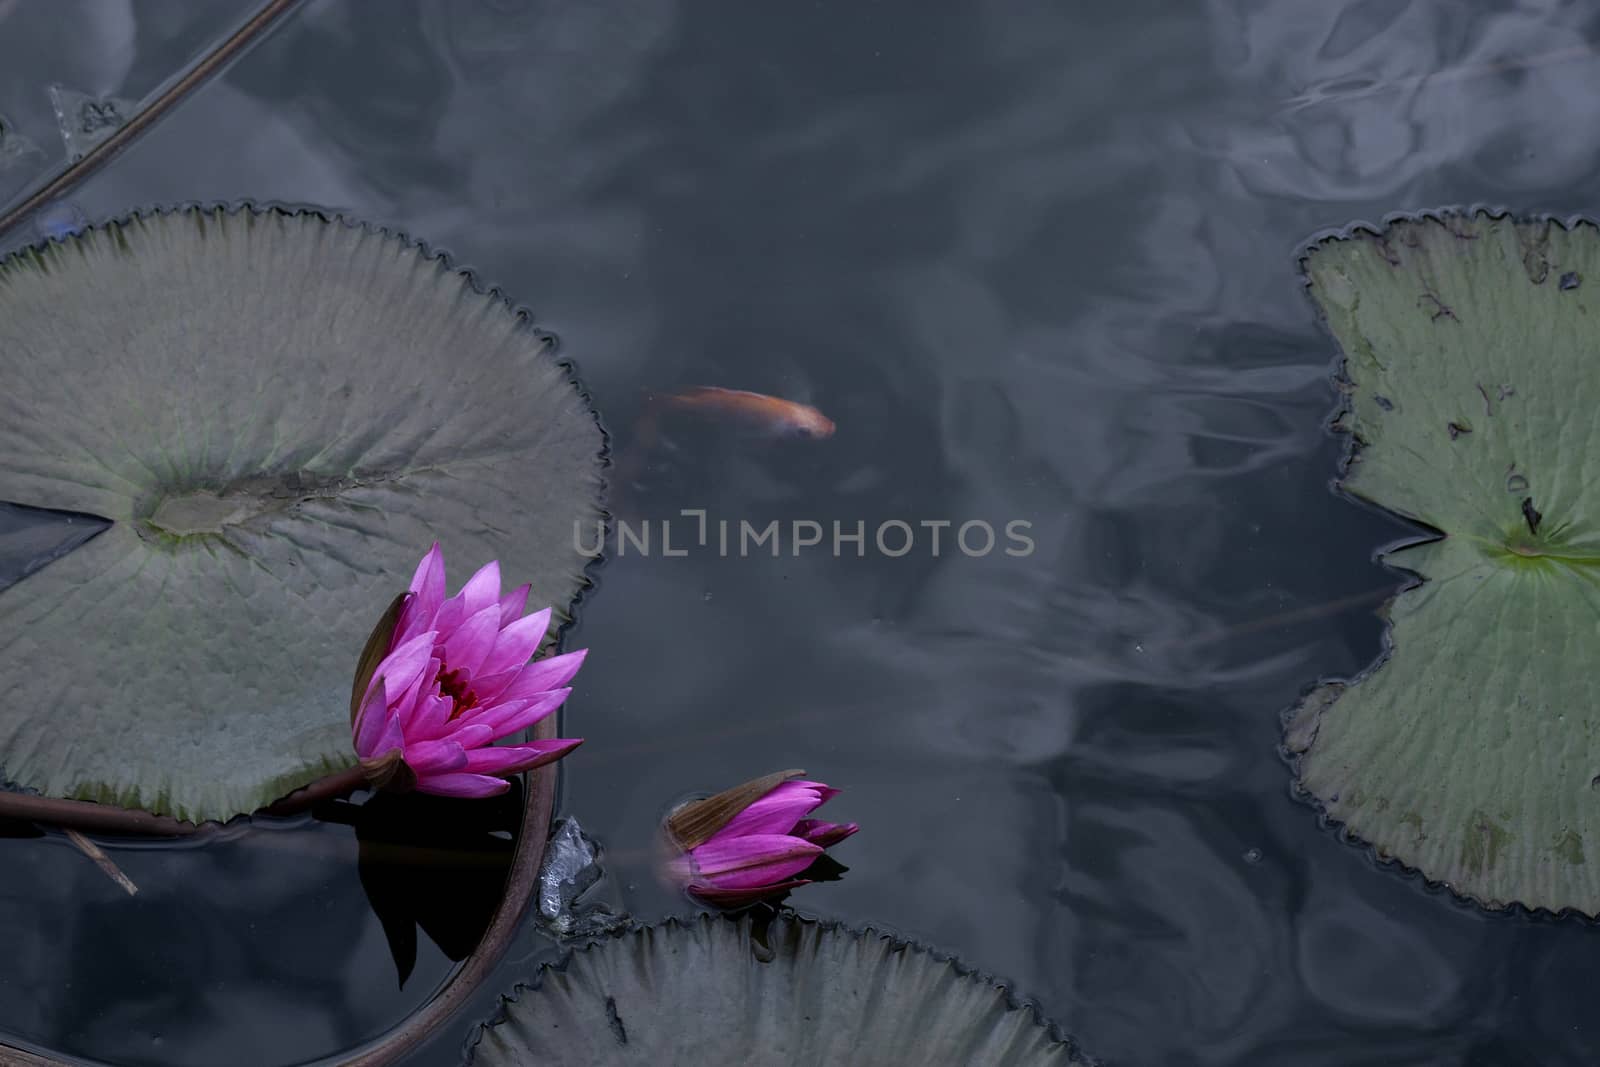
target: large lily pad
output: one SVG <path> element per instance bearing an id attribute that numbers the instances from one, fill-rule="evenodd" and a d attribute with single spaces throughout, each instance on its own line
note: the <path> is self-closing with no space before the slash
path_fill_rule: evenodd
<path id="1" fill-rule="evenodd" d="M 97 516 L 111 523 L 103 533 L 0 593 L 0 776 L 48 795 L 96 800 L 199 820 L 245 813 L 319 776 L 353 765 L 346 704 L 354 663 L 369 629 L 434 539 L 463 572 L 498 557 L 508 582 L 532 582 L 531 605 L 551 604 L 563 616 L 585 582 L 573 524 L 599 517 L 603 437 L 586 399 L 523 314 L 403 237 L 310 213 L 192 208 L 123 220 L 22 252 L 0 263 L 0 500 Z"/>
<path id="2" fill-rule="evenodd" d="M 788 1067 L 795 1064 L 1005 1064 L 1009 1067 L 1066 1067 L 1092 1062 L 1002 987 L 920 947 L 882 935 L 779 913 L 763 930 L 750 915 L 740 919 L 706 917 L 645 928 L 571 954 L 560 967 L 542 969 L 533 987 L 519 987 L 471 1044 L 467 1061 L 477 1067 L 515 1067 L 539 1063 L 621 1067 L 625 1065 L 694 1064 Z"/>
<path id="3" fill-rule="evenodd" d="M 1479 213 L 1399 220 L 1379 233 L 1363 230 L 1320 243 L 1306 259 L 1310 290 L 1344 353 L 1349 399 L 1338 425 L 1354 436 L 1354 450 L 1342 485 L 1348 492 L 1436 529 L 1443 536 L 1390 552 L 1385 559 L 1420 576 L 1389 605 L 1390 647 L 1381 663 L 1353 683 L 1320 686 L 1289 719 L 1288 745 L 1299 755 L 1299 779 L 1335 819 L 1379 851 L 1491 907 L 1509 904 L 1600 913 L 1600 734 L 1592 681 L 1600 630 L 1600 231 L 1592 225 L 1520 220 Z"/>

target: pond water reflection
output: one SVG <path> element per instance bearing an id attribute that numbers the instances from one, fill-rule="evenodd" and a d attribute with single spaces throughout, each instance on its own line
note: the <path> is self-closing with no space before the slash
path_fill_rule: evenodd
<path id="1" fill-rule="evenodd" d="M 1585 1005 L 1599 933 L 1586 921 L 1481 912 L 1376 863 L 1291 799 L 1277 715 L 1312 680 L 1359 671 L 1379 652 L 1378 600 L 1404 580 L 1371 562 L 1377 547 L 1416 531 L 1328 492 L 1344 443 L 1325 434 L 1334 351 L 1302 290 L 1295 254 L 1316 233 L 1394 211 L 1479 202 L 1561 214 L 1595 210 L 1600 126 L 1585 119 L 1600 86 L 1596 18 L 1574 5 L 1213 1 L 1203 4 L 581 4 L 418 1 L 383 5 L 313 3 L 73 195 L 91 220 L 160 202 L 253 198 L 341 209 L 420 237 L 532 308 L 575 364 L 624 455 L 650 393 L 707 383 L 806 400 L 838 424 L 828 440 L 764 440 L 712 422 L 671 424 L 614 501 L 620 518 L 865 525 L 866 551 L 633 553 L 607 562 L 567 644 L 594 650 L 562 731 L 588 740 L 566 763 L 561 808 L 606 846 L 606 898 L 646 921 L 690 907 L 651 872 L 652 837 L 672 801 L 790 765 L 842 787 L 859 834 L 834 850 L 849 873 L 791 898 L 802 912 L 888 926 L 1012 981 L 1099 1057 L 1122 1064 L 1580 1064 L 1600 1034 Z M 351 1046 L 401 1018 L 449 966 L 424 937 L 416 977 L 397 993 L 388 947 L 357 880 L 354 836 L 339 826 L 285 831 L 330 853 L 290 857 L 244 838 L 201 851 L 123 850 L 117 860 L 157 889 L 131 902 L 59 840 L 3 839 L 0 1033 L 125 1062 L 275 1064 Z M 0 20 L 0 112 L 54 151 L 44 82 L 137 98 L 193 51 L 161 17 L 127 5 L 131 27 L 22 47 Z M 882 522 L 1028 521 L 1032 552 L 882 554 L 869 538 Z M 505 987 L 555 950 L 530 931 L 491 985 Z M 467 1019 L 416 1062 L 455 1063 Z"/>

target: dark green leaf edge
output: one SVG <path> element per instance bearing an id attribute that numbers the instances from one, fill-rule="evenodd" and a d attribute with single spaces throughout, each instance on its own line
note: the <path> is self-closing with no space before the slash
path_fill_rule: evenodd
<path id="1" fill-rule="evenodd" d="M 886 944 L 889 951 L 902 951 L 926 957 L 930 963 L 948 965 L 958 978 L 987 986 L 1003 994 L 1007 1010 L 1025 1013 L 1053 1044 L 1060 1045 L 1070 1061 L 1085 1067 L 1108 1067 L 1104 1062 L 1086 1054 L 1078 1040 L 1045 1015 L 1035 1000 L 1018 994 L 1014 987 L 991 973 L 969 965 L 950 954 L 870 925 L 858 926 L 781 909 L 771 922 L 787 922 L 820 931 L 858 939 L 874 938 Z M 582 953 L 596 951 L 645 931 L 688 932 L 718 923 L 751 924 L 750 913 L 732 916 L 702 912 L 692 917 L 671 916 L 657 923 L 637 923 L 610 936 L 601 936 L 568 950 L 558 962 L 541 965 L 532 980 L 516 982 L 509 993 L 501 994 L 490 1017 L 474 1025 L 464 1045 L 464 1066 L 471 1067 L 482 1042 L 492 1028 L 508 1021 L 508 1010 L 526 994 L 537 992 L 548 974 L 564 974 Z"/>
<path id="2" fill-rule="evenodd" d="M 1371 559 L 1404 581 L 1375 611 L 1384 624 L 1378 653 L 1368 665 L 1349 677 L 1326 676 L 1303 686 L 1293 702 L 1278 712 L 1283 738 L 1276 751 L 1292 772 L 1291 798 L 1315 811 L 1319 827 L 1332 832 L 1343 843 L 1364 853 L 1370 863 L 1419 886 L 1426 892 L 1478 913 L 1499 917 L 1548 917 L 1600 928 L 1600 915 L 1592 916 L 1578 908 L 1529 907 L 1520 901 L 1485 901 L 1396 858 L 1365 840 L 1328 812 L 1321 799 L 1300 784 L 1301 755 L 1311 742 L 1296 740 L 1296 733 L 1309 730 L 1313 739 L 1322 710 L 1310 705 L 1321 695 L 1354 686 L 1368 679 L 1387 663 L 1393 652 L 1390 611 L 1399 596 L 1425 583 L 1421 574 L 1391 562 L 1389 556 L 1402 550 L 1442 539 L 1447 534 L 1415 518 L 1350 493 L 1343 484 L 1368 443 L 1345 422 L 1354 409 L 1348 400 L 1355 386 L 1346 373 L 1347 358 L 1313 296 L 1308 262 L 1313 254 L 1338 242 L 1364 236 L 1381 238 L 1396 223 L 1448 222 L 1454 220 L 1510 221 L 1515 224 L 1549 224 L 1569 233 L 1587 227 L 1600 234 L 1600 217 L 1585 214 L 1519 213 L 1503 206 L 1478 204 L 1385 213 L 1378 223 L 1360 220 L 1319 231 L 1302 243 L 1294 256 L 1302 296 L 1314 315 L 1322 338 L 1333 352 L 1328 375 L 1338 395 L 1323 425 L 1328 436 L 1347 438 L 1330 490 L 1346 502 L 1413 527 L 1416 532 L 1375 547 Z"/>

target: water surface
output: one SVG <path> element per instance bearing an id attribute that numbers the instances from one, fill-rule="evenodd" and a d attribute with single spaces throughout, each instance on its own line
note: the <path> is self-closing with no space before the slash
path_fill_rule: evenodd
<path id="1" fill-rule="evenodd" d="M 532 309 L 577 367 L 624 455 L 648 394 L 704 382 L 814 402 L 840 427 L 827 442 L 755 441 L 712 423 L 673 422 L 615 504 L 621 517 L 694 531 L 682 508 L 737 521 L 865 525 L 868 545 L 750 554 L 635 552 L 608 562 L 568 644 L 595 650 L 562 725 L 588 743 L 567 762 L 561 806 L 608 846 L 607 898 L 645 920 L 689 907 L 650 872 L 650 836 L 672 800 L 790 765 L 844 788 L 830 813 L 864 825 L 837 853 L 849 874 L 793 896 L 801 911 L 894 929 L 1007 979 L 1108 1062 L 1127 1064 L 1585 1064 L 1599 1034 L 1587 1003 L 1600 936 L 1586 921 L 1483 912 L 1376 863 L 1291 798 L 1277 715 L 1312 680 L 1360 671 L 1380 650 L 1376 600 L 1404 580 L 1371 561 L 1375 549 L 1416 532 L 1328 491 L 1344 443 L 1325 434 L 1334 354 L 1296 275 L 1296 252 L 1327 229 L 1404 210 L 1477 203 L 1562 214 L 1595 210 L 1599 156 L 1597 21 L 1576 5 L 1421 2 L 979 4 L 431 3 L 311 4 L 74 196 L 91 219 L 170 201 L 257 199 L 337 208 L 425 239 Z M 0 977 L 0 1031 L 86 1055 L 160 1063 L 279 1064 L 344 1048 L 399 1020 L 446 972 L 431 945 L 403 992 L 357 880 L 349 830 L 283 829 L 327 851 L 292 859 L 244 839 L 204 851 L 118 853 L 172 888 L 131 904 L 58 840 L 4 840 L 0 956 L 24 961 Z M 162 36 L 182 30 L 128 5 L 135 61 L 89 34 L 6 55 L 0 110 L 39 139 L 50 131 L 41 84 L 72 68 L 82 89 L 134 96 L 190 52 Z M 878 552 L 869 532 L 888 520 L 1031 522 L 1032 553 Z M 552 950 L 530 931 L 493 984 L 504 988 Z M 454 1063 L 465 1022 L 416 1062 Z"/>

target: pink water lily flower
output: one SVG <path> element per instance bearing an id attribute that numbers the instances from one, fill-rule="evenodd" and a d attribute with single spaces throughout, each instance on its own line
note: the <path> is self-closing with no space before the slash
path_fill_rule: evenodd
<path id="1" fill-rule="evenodd" d="M 368 643 L 352 696 L 352 730 L 355 748 L 372 783 L 449 796 L 484 797 L 508 790 L 508 776 L 558 760 L 581 743 L 581 739 L 539 740 L 501 747 L 494 743 L 527 728 L 555 711 L 572 691 L 567 686 L 585 659 L 586 649 L 530 662 L 550 625 L 551 609 L 523 616 L 530 586 L 524 585 L 502 596 L 498 560 L 483 566 L 454 596 L 447 599 L 442 551 L 436 542 L 419 564 L 406 594 L 398 597 Z"/>
<path id="2" fill-rule="evenodd" d="M 680 807 L 668 820 L 668 834 L 682 852 L 670 863 L 670 874 L 692 894 L 717 906 L 736 907 L 810 883 L 799 876 L 832 846 L 858 831 L 857 823 L 836 824 L 807 817 L 817 808 L 840 791 L 823 783 L 801 779 L 803 771 L 786 771 L 747 783 L 718 795 Z"/>

